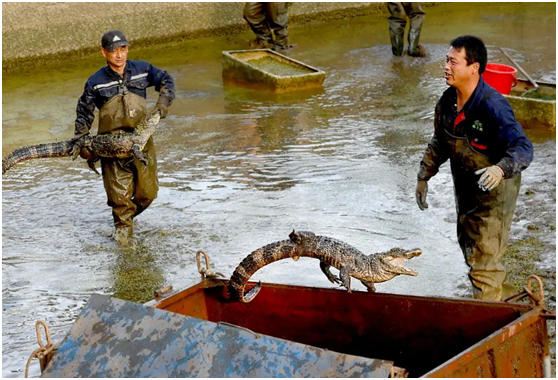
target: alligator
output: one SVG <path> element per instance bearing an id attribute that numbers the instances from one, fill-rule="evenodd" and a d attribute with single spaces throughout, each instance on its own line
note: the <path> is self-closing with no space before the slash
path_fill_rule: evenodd
<path id="1" fill-rule="evenodd" d="M 95 164 L 101 157 L 112 158 L 125 158 L 133 156 L 139 160 L 145 165 L 147 165 L 147 160 L 142 152 L 148 140 L 153 134 L 160 119 L 160 111 L 155 111 L 142 119 L 138 124 L 132 133 L 107 134 L 92 136 L 87 135 L 80 138 L 58 142 L 22 147 L 15 150 L 2 160 L 2 174 L 19 162 L 26 160 L 38 158 L 57 157 L 72 156 L 74 160 L 78 157 L 81 148 L 87 148 L 92 155 L 87 161 L 89 167 L 98 174 Z"/>
<path id="2" fill-rule="evenodd" d="M 394 248 L 389 251 L 367 255 L 346 243 L 329 237 L 316 235 L 309 231 L 301 231 L 297 232 L 293 231 L 289 236 L 289 240 L 284 240 L 272 243 L 255 250 L 242 261 L 235 270 L 224 291 L 224 296 L 229 299 L 245 303 L 251 302 L 261 289 L 261 282 L 256 285 L 245 294 L 245 287 L 250 277 L 258 270 L 268 264 L 287 258 L 292 258 L 296 261 L 300 257 L 310 257 L 320 260 L 320 268 L 330 282 L 339 284 L 351 292 L 351 277 L 360 280 L 369 292 L 375 292 L 374 284 L 388 281 L 401 274 L 417 277 L 418 273 L 405 267 L 405 260 L 418 256 L 422 253 L 421 249 L 406 250 L 399 248 Z M 330 270 L 331 265 L 339 270 L 339 277 L 334 276 Z"/>

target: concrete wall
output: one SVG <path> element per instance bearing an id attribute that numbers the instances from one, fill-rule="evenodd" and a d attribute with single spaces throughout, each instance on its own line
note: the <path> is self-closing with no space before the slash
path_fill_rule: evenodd
<path id="1" fill-rule="evenodd" d="M 122 2 L 100 3 L 25 3 L 3 2 L 2 7 L 2 65 L 4 70 L 22 66 L 32 66 L 43 60 L 55 60 L 61 56 L 90 54 L 99 47 L 101 34 L 108 29 L 120 29 L 126 32 L 127 37 L 135 46 L 166 42 L 171 36 L 174 41 L 191 38 L 228 33 L 237 33 L 248 29 L 246 22 L 242 18 L 244 2 L 182 3 L 128 3 Z M 387 13 L 386 3 L 376 2 L 321 2 L 317 3 L 297 2 L 289 7 L 290 26 L 309 22 L 363 15 L 373 13 Z"/>

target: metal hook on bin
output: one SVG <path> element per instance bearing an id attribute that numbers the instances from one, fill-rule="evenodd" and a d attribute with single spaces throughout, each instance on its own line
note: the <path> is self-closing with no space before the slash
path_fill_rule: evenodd
<path id="1" fill-rule="evenodd" d="M 529 275 L 527 278 L 527 287 L 523 289 L 528 293 L 531 300 L 531 302 L 538 306 L 544 305 L 544 296 L 543 285 L 542 281 L 538 276 L 534 275 Z M 538 296 L 533 293 L 532 282 L 534 281 L 538 282 L 539 292 Z"/>
<path id="2" fill-rule="evenodd" d="M 198 270 L 202 277 L 202 282 L 206 277 L 209 278 L 213 278 L 224 277 L 224 275 L 218 272 L 215 272 L 215 273 L 210 270 L 209 255 L 204 251 L 201 250 L 196 253 L 196 258 Z M 203 253 L 205 260 L 205 268 L 201 268 L 201 262 L 200 257 Z"/>
<path id="3" fill-rule="evenodd" d="M 36 322 L 36 328 L 37 340 L 40 347 L 46 349 L 52 346 L 52 344 L 49 330 L 48 326 L 45 321 L 40 320 Z M 41 337 L 40 326 L 43 326 L 45 331 L 45 336 L 47 341 L 47 345 L 45 346 L 42 341 Z"/>
<path id="4" fill-rule="evenodd" d="M 25 376 L 27 379 L 30 365 L 32 359 L 35 358 L 39 359 L 41 372 L 42 373 L 52 358 L 54 353 L 53 351 L 57 349 L 57 346 L 52 344 L 52 343 L 48 326 L 44 321 L 40 320 L 36 322 L 36 327 L 37 341 L 40 347 L 34 351 L 28 359 L 25 371 Z M 45 345 L 42 341 L 40 329 L 40 325 L 44 327 L 47 344 Z"/>

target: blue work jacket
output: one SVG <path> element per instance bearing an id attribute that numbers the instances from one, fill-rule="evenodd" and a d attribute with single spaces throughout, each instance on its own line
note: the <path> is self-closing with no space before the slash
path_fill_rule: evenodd
<path id="1" fill-rule="evenodd" d="M 511 106 L 504 97 L 485 82 L 481 76 L 475 91 L 458 114 L 457 109 L 457 92 L 455 88 L 451 87 L 446 90 L 436 105 L 435 114 L 435 132 L 429 143 L 421 163 L 418 179 L 427 180 L 437 173 L 441 164 L 450 159 L 454 180 L 464 176 L 473 176 L 475 171 L 489 165 L 498 165 L 504 171 L 504 178 L 508 179 L 519 175 L 521 171 L 527 168 L 533 159 L 533 148 L 532 144 L 525 134 L 521 125 L 516 121 Z"/>
<path id="2" fill-rule="evenodd" d="M 88 133 L 95 118 L 94 112 L 95 108 L 100 109 L 111 99 L 117 95 L 129 91 L 144 98 L 147 96 L 147 88 L 155 85 L 155 90 L 160 93 L 158 102 L 161 102 L 167 106 L 169 106 L 175 97 L 174 90 L 174 80 L 167 72 L 156 67 L 145 61 L 141 61 L 127 60 L 124 75 L 121 76 L 113 70 L 108 65 L 100 69 L 89 78 L 85 85 L 84 91 L 78 102 L 76 111 L 77 115 L 75 123 L 75 137 L 79 137 Z"/>

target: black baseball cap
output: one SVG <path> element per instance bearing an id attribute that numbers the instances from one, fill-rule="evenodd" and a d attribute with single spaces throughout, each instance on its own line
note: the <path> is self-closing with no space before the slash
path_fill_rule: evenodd
<path id="1" fill-rule="evenodd" d="M 124 34 L 119 30 L 111 30 L 104 33 L 101 43 L 103 48 L 109 51 L 113 51 L 117 48 L 121 46 L 130 46 Z"/>

